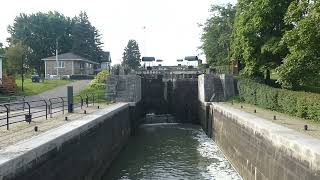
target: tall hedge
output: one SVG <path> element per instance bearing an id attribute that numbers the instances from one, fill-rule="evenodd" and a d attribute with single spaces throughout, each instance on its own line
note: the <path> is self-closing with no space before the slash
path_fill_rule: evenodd
<path id="1" fill-rule="evenodd" d="M 299 117 L 307 119 L 311 119 L 316 121 L 320 121 L 320 94 L 315 93 L 301 92 L 292 91 L 283 89 L 279 89 L 275 88 L 247 79 L 239 79 L 238 82 L 238 88 L 240 99 L 250 104 L 253 104 L 263 108 L 269 109 L 285 113 Z"/>

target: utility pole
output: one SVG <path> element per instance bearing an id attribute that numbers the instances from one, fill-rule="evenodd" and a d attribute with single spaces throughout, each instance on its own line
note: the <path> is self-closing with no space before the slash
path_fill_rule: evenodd
<path id="1" fill-rule="evenodd" d="M 58 37 L 56 40 L 56 72 L 58 78 L 59 76 L 59 67 L 58 54 Z"/>
<path id="2" fill-rule="evenodd" d="M 144 48 L 143 52 L 144 51 L 143 53 L 145 54 L 142 56 L 147 56 L 146 53 L 147 41 L 146 38 L 147 40 L 146 26 L 143 26 L 144 41 L 144 47 L 142 48 Z M 146 62 L 144 62 L 144 67 L 146 64 Z"/>

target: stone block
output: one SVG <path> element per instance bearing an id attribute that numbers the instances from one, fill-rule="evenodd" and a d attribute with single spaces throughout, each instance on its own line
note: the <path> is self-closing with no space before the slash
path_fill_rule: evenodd
<path id="1" fill-rule="evenodd" d="M 107 77 L 107 84 L 106 95 L 107 99 L 114 100 L 117 102 L 139 102 L 141 99 L 141 77 L 136 75 L 112 75 Z"/>

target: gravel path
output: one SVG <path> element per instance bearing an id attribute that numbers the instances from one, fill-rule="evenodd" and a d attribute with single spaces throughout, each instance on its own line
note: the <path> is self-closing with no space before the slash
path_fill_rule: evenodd
<path id="1" fill-rule="evenodd" d="M 27 139 L 40 134 L 49 130 L 55 128 L 72 121 L 78 120 L 85 116 L 92 114 L 100 110 L 95 106 L 91 106 L 87 107 L 82 108 L 84 109 L 77 108 L 75 109 L 74 113 L 68 113 L 62 114 L 62 112 L 56 114 L 55 113 L 51 119 L 49 116 L 47 120 L 43 117 L 32 120 L 31 124 L 24 122 L 13 124 L 10 125 L 10 129 L 8 130 L 4 127 L 0 127 L 0 149 L 4 148 L 19 141 Z M 108 108 L 109 104 L 99 104 L 101 109 L 106 108 Z M 39 130 L 38 132 L 35 132 L 34 129 L 35 126 L 38 126 Z M 83 110 L 86 110 L 87 114 L 83 114 Z M 68 121 L 65 120 L 65 117 L 68 117 Z"/>
<path id="2" fill-rule="evenodd" d="M 249 104 L 244 104 L 243 102 L 243 108 L 241 108 L 241 104 L 239 103 L 235 103 L 232 106 L 230 102 L 224 104 L 229 105 L 229 106 L 254 115 L 261 117 L 274 123 L 277 124 L 288 127 L 289 128 L 304 134 L 311 136 L 315 138 L 320 139 L 320 124 L 314 121 L 310 120 L 306 120 L 301 118 L 295 117 L 281 113 L 265 109 L 260 108 Z M 304 130 L 304 125 L 308 125 L 308 131 Z M 276 120 L 273 120 L 274 116 L 276 116 Z M 254 113 L 254 110 L 256 110 L 256 113 Z"/>
<path id="3" fill-rule="evenodd" d="M 78 80 L 66 85 L 55 88 L 41 93 L 40 94 L 27 97 L 26 96 L 26 101 L 43 99 L 47 99 L 55 97 L 66 97 L 67 95 L 67 86 L 73 86 L 73 88 L 74 94 L 78 92 L 83 89 L 89 84 L 90 80 Z"/>
<path id="4" fill-rule="evenodd" d="M 46 109 L 45 102 L 43 101 L 37 101 L 40 100 L 59 97 L 65 97 L 67 96 L 67 86 L 73 86 L 74 94 L 80 91 L 86 87 L 89 84 L 90 80 L 78 80 L 80 81 L 75 81 L 69 84 L 55 88 L 33 96 L 29 96 L 25 98 L 25 101 L 29 102 L 30 107 L 31 105 L 30 114 L 31 112 L 33 118 L 41 116 L 45 116 L 48 109 Z M 28 112 L 28 105 L 24 104 L 24 106 L 23 107 L 22 101 L 15 105 L 13 104 L 10 105 L 9 118 L 10 116 L 9 121 L 10 123 L 24 121 L 25 119 L 24 115 L 29 113 Z M 6 125 L 7 123 L 7 117 L 6 110 L 2 105 L 0 108 L 0 127 Z M 61 102 L 59 98 L 58 100 L 54 100 L 51 102 L 56 103 L 58 103 L 53 105 L 52 113 L 58 112 L 62 111 L 62 103 Z M 66 104 L 64 104 L 64 108 L 66 108 Z M 61 108 L 56 108 L 57 106 L 61 107 Z M 63 99 L 66 100 L 65 98 Z M 35 101 L 33 102 L 30 101 Z"/>

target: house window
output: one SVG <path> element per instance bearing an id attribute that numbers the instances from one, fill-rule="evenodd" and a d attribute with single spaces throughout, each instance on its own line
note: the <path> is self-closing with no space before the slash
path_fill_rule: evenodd
<path id="1" fill-rule="evenodd" d="M 58 68 L 64 68 L 65 66 L 65 65 L 64 61 L 58 61 Z"/>
<path id="2" fill-rule="evenodd" d="M 84 63 L 80 63 L 80 69 L 84 69 L 85 67 L 84 68 L 85 64 Z"/>

